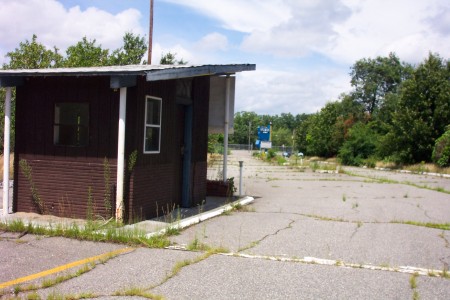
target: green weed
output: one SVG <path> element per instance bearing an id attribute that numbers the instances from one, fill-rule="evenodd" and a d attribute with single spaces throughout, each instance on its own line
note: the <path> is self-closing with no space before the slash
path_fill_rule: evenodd
<path id="1" fill-rule="evenodd" d="M 391 223 L 400 224 L 404 224 L 418 226 L 430 228 L 432 228 L 444 230 L 450 230 L 450 223 L 426 223 L 414 221 L 401 221 L 395 220 L 390 222 Z"/>
<path id="2" fill-rule="evenodd" d="M 132 297 L 134 296 L 141 297 L 149 299 L 160 300 L 164 299 L 164 297 L 160 295 L 157 295 L 147 292 L 142 288 L 137 287 L 133 287 L 126 290 L 117 292 L 112 295 L 117 296 L 127 296 Z"/>

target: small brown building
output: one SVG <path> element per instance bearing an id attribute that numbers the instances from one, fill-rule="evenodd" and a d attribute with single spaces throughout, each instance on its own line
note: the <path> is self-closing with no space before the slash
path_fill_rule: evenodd
<path id="1" fill-rule="evenodd" d="M 175 207 L 188 207 L 201 203 L 206 198 L 206 185 L 208 124 L 210 120 L 217 121 L 217 116 L 210 116 L 210 105 L 234 96 L 234 73 L 256 69 L 254 65 L 235 65 L 165 66 L 143 65 L 84 68 L 24 70 L 0 70 L 0 87 L 16 87 L 14 192 L 12 211 L 35 212 L 67 217 L 82 218 L 93 216 L 111 217 L 115 215 L 118 219 L 133 220 L 150 218 L 171 210 Z M 212 111 L 224 111 L 215 107 Z"/>

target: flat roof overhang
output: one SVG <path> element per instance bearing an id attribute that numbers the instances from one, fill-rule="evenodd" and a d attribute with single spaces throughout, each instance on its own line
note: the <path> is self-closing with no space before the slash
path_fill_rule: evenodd
<path id="1" fill-rule="evenodd" d="M 256 70 L 256 64 L 225 64 L 223 65 L 138 65 L 116 66 L 93 67 L 73 68 L 58 68 L 36 69 L 28 69 L 0 70 L 0 87 L 14 86 L 21 85 L 24 77 L 58 77 L 69 76 L 73 77 L 90 76 L 109 76 L 118 78 L 134 76 L 146 76 L 147 81 L 167 80 L 174 79 L 196 77 L 201 76 L 224 75 L 234 74 L 238 72 L 248 71 L 252 71 Z"/>

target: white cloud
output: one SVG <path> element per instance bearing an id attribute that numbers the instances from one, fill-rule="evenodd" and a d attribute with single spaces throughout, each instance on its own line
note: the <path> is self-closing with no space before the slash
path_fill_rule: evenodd
<path id="1" fill-rule="evenodd" d="M 196 43 L 195 48 L 202 51 L 223 51 L 227 50 L 228 46 L 228 40 L 226 36 L 222 34 L 215 32 L 214 32 L 205 36 L 199 41 Z"/>
<path id="2" fill-rule="evenodd" d="M 334 0 L 306 1 L 298 1 L 291 0 L 285 1 L 289 6 L 291 17 L 282 23 L 267 30 L 259 29 L 254 29 L 243 41 L 242 48 L 247 51 L 254 52 L 261 52 L 270 53 L 277 56 L 296 57 L 306 56 L 327 46 L 331 38 L 336 34 L 332 27 L 334 23 L 340 22 L 348 17 L 350 10 L 339 2 Z"/>
<path id="3" fill-rule="evenodd" d="M 81 40 L 84 35 L 89 39 L 94 39 L 105 48 L 114 49 L 122 46 L 122 39 L 125 32 L 130 31 L 144 36 L 145 32 L 139 23 L 142 14 L 135 9 L 127 9 L 115 15 L 105 11 L 92 7 L 83 11 L 77 6 L 67 9 L 62 4 L 55 0 L 0 0 L 0 38 L 0 63 L 4 62 L 4 55 L 18 47 L 19 43 L 30 39 L 34 33 L 38 36 L 38 41 L 50 48 L 56 46 L 63 50 Z"/>
<path id="4" fill-rule="evenodd" d="M 237 75 L 238 77 L 236 91 L 236 111 L 254 111 L 260 114 L 277 114 L 290 112 L 294 114 L 305 113 L 313 113 L 319 111 L 326 101 L 335 101 L 340 93 L 347 92 L 350 88 L 349 79 L 347 74 L 341 70 L 335 69 L 308 71 L 277 71 L 266 69 L 259 70 L 257 65 L 257 71 L 251 72 L 244 72 Z"/>
<path id="5" fill-rule="evenodd" d="M 448 21 L 448 17 L 442 16 L 442 11 L 446 11 L 448 16 L 450 8 L 450 2 L 443 0 L 415 1 L 406 0 L 386 1 L 375 0 L 359 1 L 349 0 L 345 2 L 352 8 L 352 16 L 344 22 L 335 25 L 334 29 L 337 34 L 333 42 L 321 52 L 336 60 L 350 64 L 364 57 L 374 57 L 380 55 L 386 55 L 390 52 L 395 52 L 403 61 L 416 62 L 423 60 L 429 51 L 445 54 L 450 52 L 450 44 L 442 41 L 449 39 L 449 29 L 440 31 L 434 30 L 433 25 L 442 28 Z M 440 17 L 437 22 L 436 17 Z"/>
<path id="6" fill-rule="evenodd" d="M 225 0 L 164 0 L 164 1 L 189 7 L 204 15 L 217 20 L 222 24 L 224 28 L 244 32 L 251 32 L 257 29 L 262 30 L 267 30 L 289 19 L 291 12 L 285 0 Z"/>
<path id="7" fill-rule="evenodd" d="M 247 34 L 242 43 L 242 49 L 248 52 L 289 58 L 304 57 L 314 53 L 319 53 L 341 64 L 353 64 L 356 60 L 366 57 L 374 57 L 380 55 L 386 55 L 390 52 L 396 52 L 403 61 L 420 62 L 430 51 L 445 54 L 450 52 L 450 43 L 446 43 L 450 34 L 450 2 L 446 0 L 429 0 L 425 1 L 399 0 L 252 0 L 245 1 L 235 0 L 166 0 L 165 1 L 189 7 L 217 21 L 225 28 L 242 32 Z"/>

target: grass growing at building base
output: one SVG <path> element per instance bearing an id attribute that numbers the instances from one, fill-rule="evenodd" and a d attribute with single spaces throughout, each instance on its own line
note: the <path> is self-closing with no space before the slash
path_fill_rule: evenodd
<path id="1" fill-rule="evenodd" d="M 80 226 L 74 223 L 70 225 L 64 225 L 58 224 L 56 225 L 42 226 L 30 223 L 26 224 L 21 220 L 14 220 L 7 223 L 0 222 L 0 230 L 12 232 L 18 232 L 30 234 L 50 236 L 57 236 L 81 240 L 100 242 L 109 242 L 125 244 L 139 246 L 139 245 L 152 248 L 163 248 L 169 246 L 170 242 L 168 238 L 168 234 L 157 235 L 151 236 L 147 236 L 145 232 L 136 228 L 126 228 L 118 224 L 110 224 L 105 228 L 101 224 L 94 222 L 89 222 L 84 226 Z"/>

